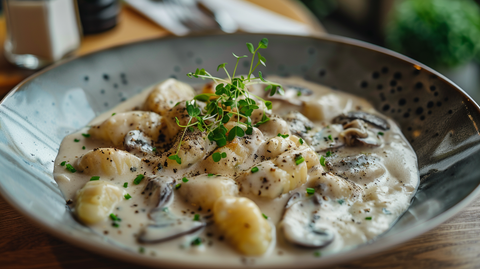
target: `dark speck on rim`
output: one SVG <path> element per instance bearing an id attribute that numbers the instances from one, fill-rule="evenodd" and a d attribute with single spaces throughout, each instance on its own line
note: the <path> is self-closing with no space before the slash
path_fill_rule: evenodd
<path id="1" fill-rule="evenodd" d="M 397 85 L 397 81 L 396 80 L 392 80 L 390 83 L 390 84 L 392 87 Z"/>
<path id="2" fill-rule="evenodd" d="M 385 101 L 386 99 L 385 95 L 382 93 L 380 93 L 380 95 L 381 101 Z"/>
<path id="3" fill-rule="evenodd" d="M 173 74 L 169 76 L 171 77 L 169 78 L 177 79 L 177 76 Z"/>
<path id="4" fill-rule="evenodd" d="M 407 131 L 408 129 L 408 131 L 412 131 L 412 127 L 408 127 Z"/>
<path id="5" fill-rule="evenodd" d="M 400 72 L 396 72 L 395 74 L 394 72 L 394 77 L 396 80 L 400 80 L 402 78 L 402 74 Z"/>
<path id="6" fill-rule="evenodd" d="M 109 80 L 109 75 L 107 74 L 103 74 L 103 79 L 108 80 Z"/>
<path id="7" fill-rule="evenodd" d="M 432 113 L 432 111 L 430 109 L 428 112 L 428 115 L 431 115 Z"/>
<path id="8" fill-rule="evenodd" d="M 391 89 L 390 91 L 393 95 L 395 93 L 395 89 Z"/>
<path id="9" fill-rule="evenodd" d="M 372 78 L 376 79 L 379 78 L 380 74 L 379 72 L 375 72 L 372 74 Z"/>
<path id="10" fill-rule="evenodd" d="M 437 90 L 436 89 L 436 87 L 432 85 L 431 87 L 430 85 L 430 90 L 433 91 Z"/>
<path id="11" fill-rule="evenodd" d="M 419 102 L 419 98 L 417 97 L 412 100 L 415 102 Z"/>
<path id="12" fill-rule="evenodd" d="M 87 77 L 86 75 L 84 78 L 85 81 L 88 81 L 89 79 L 88 75 Z"/>
<path id="13" fill-rule="evenodd" d="M 378 84 L 380 85 L 377 85 L 377 89 L 379 90 L 382 90 L 383 89 L 383 85 L 382 84 Z"/>
<path id="14" fill-rule="evenodd" d="M 438 96 L 438 92 L 436 92 L 435 91 L 434 96 Z"/>
<path id="15" fill-rule="evenodd" d="M 320 70 L 319 72 L 319 76 L 322 77 L 326 75 L 326 71 L 324 70 Z"/>
<path id="16" fill-rule="evenodd" d="M 444 100 L 446 102 L 449 100 L 448 97 L 445 97 Z"/>
<path id="17" fill-rule="evenodd" d="M 425 120 L 425 116 L 423 114 L 420 118 L 420 120 L 423 120 L 421 121 Z"/>
<path id="18" fill-rule="evenodd" d="M 404 118 L 408 118 L 410 115 L 408 112 L 403 115 Z"/>
<path id="19" fill-rule="evenodd" d="M 395 113 L 395 111 L 397 110 L 393 109 L 392 108 L 391 113 Z"/>
<path id="20" fill-rule="evenodd" d="M 100 93 L 103 94 L 105 94 L 105 90 L 103 89 L 101 89 Z"/>
<path id="21" fill-rule="evenodd" d="M 416 69 L 413 71 L 414 76 L 415 75 L 419 75 L 420 74 L 420 70 Z"/>
<path id="22" fill-rule="evenodd" d="M 126 78 L 126 74 L 125 73 L 121 73 L 120 76 L 123 80 L 124 79 Z"/>
<path id="23" fill-rule="evenodd" d="M 434 106 L 434 102 L 430 101 L 427 103 L 427 107 L 430 108 L 432 108 Z"/>
<path id="24" fill-rule="evenodd" d="M 362 81 L 360 85 L 363 89 L 364 88 L 368 87 L 368 83 L 366 81 Z"/>
<path id="25" fill-rule="evenodd" d="M 419 89 L 423 87 L 423 83 L 422 82 L 418 82 L 415 84 L 415 88 Z"/>
<path id="26" fill-rule="evenodd" d="M 401 99 L 400 99 L 398 103 L 399 103 L 400 106 L 402 106 L 406 104 L 406 100 L 403 98 Z"/>
<path id="27" fill-rule="evenodd" d="M 108 107 L 108 102 L 105 102 L 104 105 L 106 107 Z"/>
<path id="28" fill-rule="evenodd" d="M 385 104 L 382 109 L 384 111 L 388 111 L 390 109 L 390 105 L 389 104 Z"/>
<path id="29" fill-rule="evenodd" d="M 113 86 L 115 87 L 113 88 L 118 88 L 118 84 L 116 83 L 115 82 Z"/>
<path id="30" fill-rule="evenodd" d="M 381 70 L 381 72 L 385 74 L 388 73 L 389 70 L 388 67 L 383 67 Z"/>
<path id="31" fill-rule="evenodd" d="M 436 103 L 439 108 L 442 104 L 441 102 L 440 102 L 438 102 Z"/>
<path id="32" fill-rule="evenodd" d="M 403 90 L 403 89 L 400 85 L 398 88 L 397 86 L 397 91 L 399 91 L 399 92 Z"/>
<path id="33" fill-rule="evenodd" d="M 448 113 L 451 114 L 454 112 L 451 110 L 449 110 Z"/>
<path id="34" fill-rule="evenodd" d="M 419 115 L 423 113 L 423 108 L 422 107 L 418 107 L 416 110 L 416 114 Z"/>

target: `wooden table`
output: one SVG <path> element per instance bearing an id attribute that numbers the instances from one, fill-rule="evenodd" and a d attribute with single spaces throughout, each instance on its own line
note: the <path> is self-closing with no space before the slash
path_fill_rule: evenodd
<path id="1" fill-rule="evenodd" d="M 434 230 L 404 244 L 388 251 L 339 266 L 334 268 L 480 268 L 480 201 L 476 201 L 458 215 Z M 111 268 L 119 269 L 124 268 L 141 267 L 110 259 L 89 252 L 66 243 L 44 232 L 32 224 L 16 211 L 0 197 L 0 268 Z M 120 44 L 165 36 L 167 32 L 129 9 L 123 9 L 120 17 L 121 23 L 113 30 L 101 34 L 85 37 L 78 53 L 82 54 Z M 314 26 L 321 32 L 321 27 L 315 24 L 312 17 L 304 9 L 293 2 L 285 0 L 249 0 L 255 3 L 292 18 Z M 0 54 L 0 97 L 21 80 L 33 72 L 20 70 L 6 63 Z M 0 19 L 0 45 L 4 36 L 4 22 Z"/>

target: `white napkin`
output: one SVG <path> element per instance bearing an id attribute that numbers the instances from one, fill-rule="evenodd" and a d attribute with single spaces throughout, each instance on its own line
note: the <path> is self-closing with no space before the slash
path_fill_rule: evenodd
<path id="1" fill-rule="evenodd" d="M 276 33 L 297 35 L 301 35 L 305 36 L 310 35 L 314 32 L 309 26 L 297 21 L 278 14 L 269 10 L 243 0 L 200 0 L 213 11 L 220 9 L 228 14 L 238 25 L 240 30 L 245 32 L 260 33 Z M 177 21 L 171 18 L 162 7 L 162 2 L 156 2 L 149 0 L 125 0 L 129 5 L 159 25 L 176 35 L 181 36 L 188 34 L 190 30 Z"/>

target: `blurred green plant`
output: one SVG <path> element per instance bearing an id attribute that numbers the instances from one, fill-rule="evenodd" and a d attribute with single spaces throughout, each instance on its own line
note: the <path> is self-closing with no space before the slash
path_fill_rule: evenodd
<path id="1" fill-rule="evenodd" d="M 479 53 L 480 49 L 480 9 L 474 1 L 468 0 L 407 0 L 397 2 L 396 8 L 393 11 L 390 23 L 387 28 L 386 39 L 387 46 L 397 51 L 405 54 L 421 62 L 434 67 L 439 67 L 452 68 L 463 64 L 469 61 Z"/>
<path id="2" fill-rule="evenodd" d="M 299 0 L 309 9 L 320 19 L 324 18 L 325 17 L 334 11 L 337 7 L 337 1 L 335 0 Z"/>

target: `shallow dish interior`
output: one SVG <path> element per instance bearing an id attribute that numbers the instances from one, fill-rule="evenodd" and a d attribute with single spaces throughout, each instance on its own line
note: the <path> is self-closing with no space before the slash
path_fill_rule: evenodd
<path id="1" fill-rule="evenodd" d="M 264 36 L 271 42 L 264 54 L 268 64 L 263 73 L 284 76 L 297 76 L 366 98 L 380 111 L 397 121 L 418 155 L 421 183 L 410 208 L 389 231 L 375 241 L 344 253 L 318 258 L 305 259 L 295 262 L 295 266 L 327 265 L 376 252 L 409 239 L 439 224 L 455 214 L 475 197 L 480 180 L 480 170 L 476 168 L 480 162 L 480 114 L 479 107 L 462 91 L 435 71 L 403 56 L 362 42 L 330 36 L 320 38 L 267 35 L 237 34 L 228 36 L 221 35 L 160 39 L 123 46 L 85 56 L 46 70 L 25 81 L 4 99 L 0 107 L 0 192 L 13 206 L 44 228 L 65 240 L 102 254 L 148 265 L 222 267 L 227 264 L 217 264 L 213 261 L 186 260 L 179 257 L 149 257 L 110 246 L 114 243 L 95 235 L 87 228 L 74 221 L 53 178 L 53 163 L 60 143 L 64 136 L 86 125 L 91 119 L 152 84 L 170 77 L 193 83 L 185 74 L 198 68 L 213 70 L 222 62 L 234 63 L 232 51 L 238 55 L 247 54 L 245 42 L 257 42 Z M 240 63 L 238 73 L 247 73 L 248 61 Z M 272 260 L 269 265 L 276 268 L 290 267 L 294 264 L 277 264 Z M 232 261 L 229 266 L 239 265 L 238 261 Z"/>

